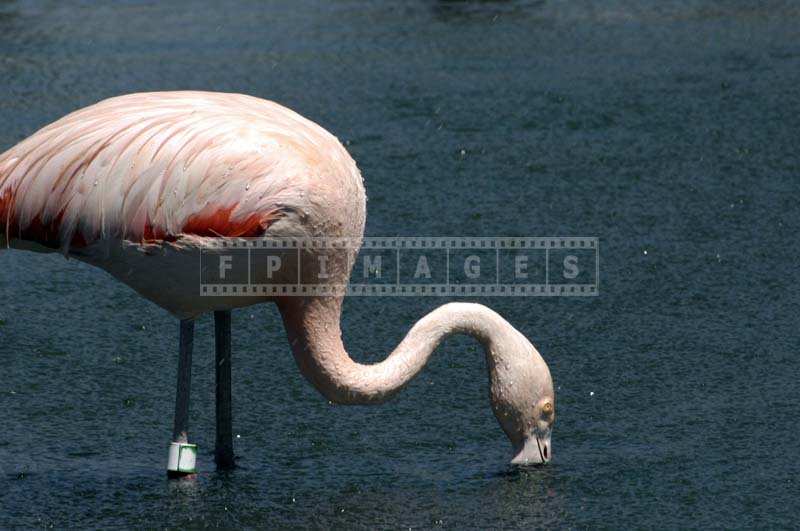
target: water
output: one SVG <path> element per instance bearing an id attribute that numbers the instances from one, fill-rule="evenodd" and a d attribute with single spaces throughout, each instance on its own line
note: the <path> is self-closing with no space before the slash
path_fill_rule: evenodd
<path id="1" fill-rule="evenodd" d="M 710 527 L 795 526 L 798 507 L 798 289 L 797 285 L 800 100 L 800 12 L 792 2 L 625 2 L 410 2 L 403 5 L 233 2 L 178 6 L 152 2 L 0 2 L 0 146 L 7 147 L 75 108 L 124 92 L 186 88 L 244 92 L 280 101 L 330 129 L 345 142 L 364 173 L 369 197 L 367 235 L 588 235 L 602 238 L 601 296 L 587 299 L 481 298 L 531 338 L 549 363 L 558 389 L 553 465 L 520 473 L 508 471 L 509 446 L 490 412 L 484 360 L 474 341 L 455 337 L 440 348 L 427 370 L 397 400 L 379 407 L 330 406 L 298 375 L 274 307 L 255 307 L 234 313 L 234 427 L 241 468 L 227 475 L 213 471 L 213 324 L 207 316 L 197 324 L 191 433 L 200 450 L 200 477 L 192 483 L 167 482 L 163 472 L 171 428 L 177 348 L 177 322 L 101 272 L 63 258 L 15 252 L 0 254 L 0 339 L 2 429 L 0 433 L 0 526 L 243 526 L 511 528 L 556 527 Z M 354 298 L 345 306 L 345 342 L 357 360 L 379 360 L 390 351 L 413 322 L 445 299 Z"/>

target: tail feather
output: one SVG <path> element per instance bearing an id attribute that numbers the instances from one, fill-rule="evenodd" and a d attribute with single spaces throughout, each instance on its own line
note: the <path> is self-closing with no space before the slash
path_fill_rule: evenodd
<path id="1" fill-rule="evenodd" d="M 13 209 L 13 192 L 12 183 L 10 183 L 10 174 L 13 168 L 14 163 L 18 160 L 16 157 L 9 157 L 4 159 L 4 155 L 0 153 L 0 247 L 7 247 L 10 240 L 9 233 L 12 222 L 11 218 Z"/>
<path id="2" fill-rule="evenodd" d="M 2 172 L 2 166 L 0 166 L 0 244 L 2 247 L 6 247 L 10 239 L 9 234 L 11 223 L 11 218 L 13 207 L 13 197 L 11 188 L 8 186 L 3 190 L 3 186 L 6 179 Z"/>

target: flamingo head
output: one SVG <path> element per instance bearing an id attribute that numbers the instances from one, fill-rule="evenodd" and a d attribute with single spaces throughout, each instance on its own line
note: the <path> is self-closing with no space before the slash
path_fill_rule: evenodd
<path id="1" fill-rule="evenodd" d="M 517 332 L 495 350 L 500 354 L 492 370 L 491 387 L 493 411 L 501 426 L 512 444 L 513 450 L 512 465 L 538 465 L 547 463 L 552 459 L 551 438 L 552 429 L 555 421 L 555 395 L 551 376 L 546 363 L 533 345 L 521 334 Z"/>

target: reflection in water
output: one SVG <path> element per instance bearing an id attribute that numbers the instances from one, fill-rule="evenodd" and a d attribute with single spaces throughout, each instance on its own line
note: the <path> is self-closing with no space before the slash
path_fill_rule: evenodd
<path id="1" fill-rule="evenodd" d="M 479 20 L 484 19 L 489 21 L 500 16 L 517 16 L 526 12 L 535 12 L 536 8 L 544 4 L 544 0 L 436 0 L 431 7 L 437 19 L 446 22 L 454 22 L 471 19 Z"/>
<path id="2" fill-rule="evenodd" d="M 7 31 L 7 27 L 4 25 L 14 19 L 17 15 L 18 11 L 15 7 L 15 0 L 0 0 L 0 33 Z"/>
<path id="3" fill-rule="evenodd" d="M 174 480 L 170 479 L 166 479 L 167 492 L 172 499 L 183 504 L 188 507 L 197 500 L 200 494 L 204 489 L 200 478 L 198 474 L 193 475 Z"/>
<path id="4" fill-rule="evenodd" d="M 561 492 L 563 479 L 559 479 L 559 468 L 555 463 L 546 466 L 534 467 L 515 467 L 508 470 L 491 483 L 491 492 L 486 491 L 487 502 L 485 506 L 494 509 L 496 518 L 505 519 L 510 525 L 523 527 L 529 523 L 537 527 L 555 527 L 567 520 L 566 505 L 565 500 Z"/>

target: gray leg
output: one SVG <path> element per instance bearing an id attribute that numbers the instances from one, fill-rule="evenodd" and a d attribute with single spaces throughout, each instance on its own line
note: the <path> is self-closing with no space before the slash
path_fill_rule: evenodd
<path id="1" fill-rule="evenodd" d="M 226 469 L 235 467 L 232 438 L 231 366 L 231 311 L 216 311 L 214 314 L 215 320 L 216 365 L 216 435 L 215 461 L 219 469 Z"/>
<path id="2" fill-rule="evenodd" d="M 194 324 L 194 320 L 188 319 L 180 321 L 178 373 L 174 422 L 172 440 L 168 462 L 168 476 L 173 477 L 179 477 L 195 473 L 196 446 L 188 443 L 188 431 L 191 377 Z"/>
<path id="3" fill-rule="evenodd" d="M 188 443 L 188 430 L 190 395 L 194 324 L 194 320 L 182 320 L 180 323 L 180 352 L 179 356 L 177 388 L 173 435 L 172 440 L 176 442 Z"/>

